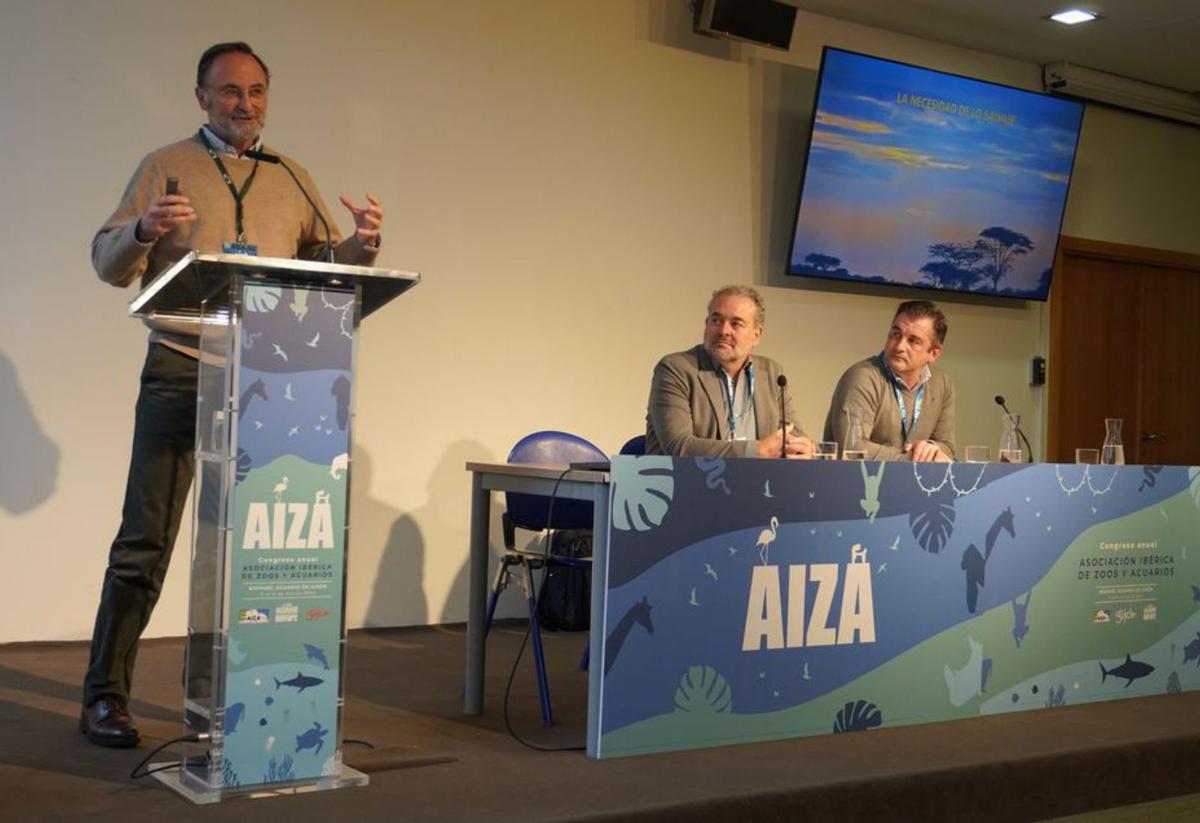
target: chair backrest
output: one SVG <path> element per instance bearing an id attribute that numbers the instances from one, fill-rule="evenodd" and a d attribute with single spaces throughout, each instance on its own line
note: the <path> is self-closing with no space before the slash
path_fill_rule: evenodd
<path id="1" fill-rule="evenodd" d="M 640 456 L 645 455 L 646 441 L 646 434 L 639 434 L 628 440 L 622 447 L 619 453 L 622 455 L 627 455 Z"/>
<path id="2" fill-rule="evenodd" d="M 507 510 L 512 521 L 521 528 L 537 531 L 547 528 L 591 528 L 593 524 L 593 504 L 588 501 L 555 499 L 553 509 L 553 524 L 548 523 L 550 500 L 548 496 L 508 492 L 506 496 Z M 543 465 L 606 460 L 608 455 L 594 444 L 576 435 L 561 431 L 548 430 L 531 433 L 516 443 L 508 455 L 508 462 Z"/>

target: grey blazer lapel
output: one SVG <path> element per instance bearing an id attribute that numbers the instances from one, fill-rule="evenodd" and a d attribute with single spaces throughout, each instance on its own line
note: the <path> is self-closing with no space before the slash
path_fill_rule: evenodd
<path id="1" fill-rule="evenodd" d="M 705 349 L 700 345 L 697 354 L 697 379 L 708 400 L 714 422 L 715 421 L 719 439 L 723 441 L 729 439 L 729 432 L 727 424 L 725 390 L 721 384 L 722 378 L 717 372 L 714 364 Z"/>
<path id="2" fill-rule="evenodd" d="M 754 397 L 755 419 L 758 438 L 762 438 L 773 432 L 780 425 L 778 410 L 778 392 L 775 383 L 775 376 L 771 371 L 761 360 L 754 358 L 755 376 Z"/>
<path id="3" fill-rule="evenodd" d="M 724 411 L 727 402 L 724 396 L 725 390 L 721 384 L 721 378 L 714 371 L 701 369 L 698 373 L 698 379 L 708 399 L 716 425 L 719 439 L 725 440 L 729 439 L 729 434 L 726 415 Z"/>

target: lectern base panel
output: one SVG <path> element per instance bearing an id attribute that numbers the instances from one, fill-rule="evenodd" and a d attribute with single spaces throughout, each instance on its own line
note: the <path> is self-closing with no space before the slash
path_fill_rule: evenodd
<path id="1" fill-rule="evenodd" d="M 369 775 L 343 765 L 339 775 L 299 781 L 289 784 L 278 784 L 231 788 L 211 788 L 202 786 L 190 781 L 185 782 L 179 769 L 168 769 L 152 773 L 155 778 L 179 794 L 196 804 L 208 804 L 232 800 L 257 799 L 363 786 L 369 783 Z M 172 762 L 160 762 L 151 764 L 151 768 L 171 766 Z"/>

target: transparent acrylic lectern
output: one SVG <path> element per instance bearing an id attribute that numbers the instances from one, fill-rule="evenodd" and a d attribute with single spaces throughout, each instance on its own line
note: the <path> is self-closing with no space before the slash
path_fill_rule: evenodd
<path id="1" fill-rule="evenodd" d="M 201 736 L 201 742 L 185 743 L 178 768 L 154 772 L 159 779 L 197 803 L 367 784 L 368 777 L 342 764 L 342 719 L 346 629 L 344 622 L 355 339 L 360 320 L 420 281 L 416 273 L 304 261 L 193 252 L 155 278 L 131 304 L 131 314 L 185 325 L 199 333 L 199 367 L 188 637 L 184 677 L 184 735 Z"/>

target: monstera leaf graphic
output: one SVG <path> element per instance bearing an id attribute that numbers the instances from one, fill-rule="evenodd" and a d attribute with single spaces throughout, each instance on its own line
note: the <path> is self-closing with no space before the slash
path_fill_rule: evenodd
<path id="1" fill-rule="evenodd" d="M 675 694 L 674 703 L 676 711 L 711 714 L 729 714 L 732 708 L 732 691 L 726 680 L 711 666 L 692 666 L 682 678 Z"/>
<path id="2" fill-rule="evenodd" d="M 244 480 L 253 464 L 253 460 L 250 454 L 240 447 L 238 447 L 237 452 L 235 472 L 235 483 L 239 484 Z"/>
<path id="3" fill-rule="evenodd" d="M 674 492 L 674 481 L 671 459 L 666 457 L 640 457 L 614 466 L 614 483 L 612 521 L 614 528 L 623 531 L 647 531 L 661 524 L 669 508 Z"/>
<path id="4" fill-rule="evenodd" d="M 882 714 L 876 705 L 868 701 L 860 699 L 856 701 L 847 702 L 837 714 L 833 726 L 833 733 L 844 733 L 856 731 L 863 731 L 882 725 Z"/>
<path id="5" fill-rule="evenodd" d="M 250 285 L 245 288 L 245 310 L 254 313 L 261 313 L 268 312 L 274 309 L 278 303 L 282 293 L 282 287 Z"/>
<path id="6" fill-rule="evenodd" d="M 1197 508 L 1200 508 L 1200 467 L 1190 467 L 1188 471 L 1191 493 Z"/>
<path id="7" fill-rule="evenodd" d="M 922 509 L 915 510 L 909 514 L 910 527 L 914 537 L 925 551 L 936 554 L 945 546 L 952 534 L 956 515 L 954 506 L 931 497 Z"/>

